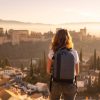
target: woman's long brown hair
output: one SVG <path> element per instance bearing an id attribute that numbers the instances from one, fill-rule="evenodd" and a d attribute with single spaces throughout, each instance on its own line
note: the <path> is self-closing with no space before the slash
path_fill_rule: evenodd
<path id="1" fill-rule="evenodd" d="M 64 47 L 69 48 L 67 49 L 73 48 L 73 44 L 72 39 L 70 35 L 67 30 L 63 29 L 59 29 L 61 30 L 58 30 L 52 40 L 51 48 L 55 53 L 59 48 Z"/>

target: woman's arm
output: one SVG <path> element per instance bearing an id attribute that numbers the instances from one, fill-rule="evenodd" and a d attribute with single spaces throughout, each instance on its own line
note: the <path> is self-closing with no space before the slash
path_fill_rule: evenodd
<path id="1" fill-rule="evenodd" d="M 52 51 L 51 48 L 48 54 L 47 67 L 47 73 L 50 74 L 51 72 L 51 68 L 53 61 L 52 59 L 54 55 L 53 49 Z"/>
<path id="2" fill-rule="evenodd" d="M 76 76 L 80 75 L 79 74 L 79 63 L 77 63 L 75 67 L 76 72 Z"/>
<path id="3" fill-rule="evenodd" d="M 75 55 L 75 68 L 76 76 L 80 75 L 79 74 L 79 61 L 80 63 L 79 58 L 77 51 L 73 52 L 75 53 L 74 57 Z"/>
<path id="4" fill-rule="evenodd" d="M 47 65 L 47 72 L 49 75 L 51 71 L 52 61 L 52 60 L 48 58 Z"/>

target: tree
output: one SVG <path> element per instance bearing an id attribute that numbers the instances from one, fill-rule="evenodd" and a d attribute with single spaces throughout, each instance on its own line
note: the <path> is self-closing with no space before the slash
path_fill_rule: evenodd
<path id="1" fill-rule="evenodd" d="M 91 77 L 89 76 L 88 82 L 87 91 L 89 92 L 91 88 Z"/>
<path id="2" fill-rule="evenodd" d="M 41 65 L 41 70 L 40 75 L 41 79 L 39 79 L 43 82 L 47 82 L 49 78 L 48 77 L 47 73 L 46 72 L 46 64 L 47 66 L 46 59 L 46 54 L 44 50 L 42 54 Z"/>
<path id="3" fill-rule="evenodd" d="M 29 72 L 25 79 L 25 81 L 29 82 L 30 83 L 36 83 L 37 80 L 36 79 L 34 72 L 34 66 L 32 62 L 32 58 L 31 61 L 29 68 Z"/>
<path id="4" fill-rule="evenodd" d="M 100 57 L 98 55 L 97 62 L 97 69 L 100 70 Z"/>
<path id="5" fill-rule="evenodd" d="M 1 61 L 1 67 L 4 68 L 6 67 L 6 65 L 4 61 L 4 60 L 1 59 L 0 63 Z"/>
<path id="6" fill-rule="evenodd" d="M 81 64 L 83 60 L 83 51 L 81 47 L 80 53 L 80 57 L 79 55 L 80 60 Z"/>
<path id="7" fill-rule="evenodd" d="M 98 68 L 97 67 L 97 63 L 96 60 L 97 62 L 96 58 L 97 58 L 96 52 L 96 48 L 94 51 L 94 69 Z"/>
<path id="8" fill-rule="evenodd" d="M 92 55 L 87 62 L 88 66 L 89 64 L 89 69 L 94 69 L 94 56 Z"/>
<path id="9" fill-rule="evenodd" d="M 82 68 L 83 56 L 83 52 L 82 48 L 81 48 L 79 56 L 80 62 L 80 72 L 82 72 Z"/>
<path id="10" fill-rule="evenodd" d="M 46 55 L 44 50 L 43 54 L 43 58 L 44 68 L 44 73 L 46 73 Z"/>
<path id="11" fill-rule="evenodd" d="M 98 82 L 98 90 L 100 93 L 100 73 L 99 71 Z"/>
<path id="12" fill-rule="evenodd" d="M 5 34 L 7 37 L 8 35 L 8 31 L 6 29 Z"/>
<path id="13" fill-rule="evenodd" d="M 33 78 L 33 74 L 34 74 L 33 68 L 32 59 L 31 60 L 30 68 L 29 72 L 29 76 Z"/>
<path id="14" fill-rule="evenodd" d="M 9 60 L 6 58 L 4 59 L 0 59 L 0 67 L 5 68 L 6 66 L 10 66 Z"/>
<path id="15" fill-rule="evenodd" d="M 6 58 L 4 60 L 4 65 L 6 66 L 10 66 L 9 60 Z"/>
<path id="16" fill-rule="evenodd" d="M 24 65 L 22 63 L 21 65 L 21 69 L 23 72 L 24 68 Z"/>

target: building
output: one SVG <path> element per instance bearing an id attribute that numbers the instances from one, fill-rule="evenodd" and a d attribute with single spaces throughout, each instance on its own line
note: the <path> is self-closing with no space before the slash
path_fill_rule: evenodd
<path id="1" fill-rule="evenodd" d="M 86 27 L 82 29 L 81 28 L 79 32 L 74 31 L 76 30 L 70 31 L 69 32 L 74 40 L 81 40 L 86 39 L 87 35 L 87 31 Z"/>
<path id="2" fill-rule="evenodd" d="M 56 28 L 56 32 L 62 29 L 63 28 Z"/>
<path id="3" fill-rule="evenodd" d="M 30 35 L 31 38 L 37 39 L 41 39 L 42 38 L 42 34 L 39 32 L 34 32 L 32 31 Z"/>
<path id="4" fill-rule="evenodd" d="M 29 35 L 29 31 L 27 30 L 15 30 L 11 29 L 7 32 L 11 35 L 11 40 L 13 45 L 21 43 L 19 42 L 21 41 L 27 41 Z"/>
<path id="5" fill-rule="evenodd" d="M 88 34 L 87 35 L 87 40 L 89 41 L 93 39 L 92 35 Z"/>
<path id="6" fill-rule="evenodd" d="M 91 81 L 91 85 L 95 84 L 93 83 L 98 83 L 99 75 L 100 70 L 99 72 L 99 70 L 95 70 L 94 72 L 94 70 L 90 70 L 89 73 Z"/>
<path id="7" fill-rule="evenodd" d="M 83 29 L 80 29 L 80 36 L 81 40 L 83 40 L 87 38 L 87 30 L 85 26 Z"/>
<path id="8" fill-rule="evenodd" d="M 48 33 L 44 33 L 43 37 L 44 35 L 44 39 L 51 39 L 54 35 L 55 34 L 51 31 L 46 32 Z"/>
<path id="9" fill-rule="evenodd" d="M 80 29 L 80 33 L 82 36 L 86 36 L 87 34 L 87 30 L 85 26 L 83 29 Z"/>
<path id="10" fill-rule="evenodd" d="M 80 34 L 80 32 L 77 32 L 73 30 L 74 31 L 69 31 L 70 34 L 74 40 L 78 40 L 81 39 Z"/>

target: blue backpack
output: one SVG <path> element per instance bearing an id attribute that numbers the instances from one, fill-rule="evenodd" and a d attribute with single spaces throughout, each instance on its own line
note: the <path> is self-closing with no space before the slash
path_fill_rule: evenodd
<path id="1" fill-rule="evenodd" d="M 53 70 L 52 74 L 53 72 L 52 76 L 54 81 L 66 82 L 73 83 L 74 77 L 74 73 L 75 63 L 75 59 L 73 54 L 72 53 L 72 49 L 67 49 L 65 46 L 64 48 L 60 48 L 59 50 L 55 52 L 53 59 L 53 67 L 52 72 Z"/>

